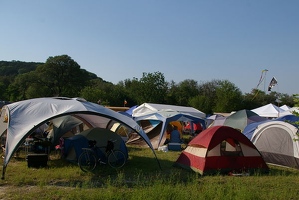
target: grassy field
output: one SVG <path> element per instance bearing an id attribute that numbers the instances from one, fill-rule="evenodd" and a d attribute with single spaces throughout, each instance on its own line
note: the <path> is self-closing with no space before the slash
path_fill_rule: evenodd
<path id="1" fill-rule="evenodd" d="M 129 147 L 129 159 L 127 164 L 122 169 L 117 171 L 112 169 L 108 166 L 101 166 L 96 169 L 94 173 L 83 173 L 76 164 L 67 162 L 59 158 L 59 156 L 52 153 L 47 168 L 36 169 L 27 167 L 27 162 L 25 159 L 25 155 L 21 154 L 18 158 L 12 158 L 7 168 L 5 179 L 0 181 L 0 199 L 111 199 L 138 199 L 142 200 L 149 199 L 161 200 L 176 199 L 246 199 L 250 200 L 265 199 L 299 199 L 299 171 L 295 170 L 270 166 L 270 173 L 266 175 L 258 174 L 240 177 L 219 175 L 213 176 L 204 176 L 179 168 L 173 167 L 173 163 L 178 157 L 181 152 L 164 152 L 156 151 L 159 160 L 162 168 L 161 170 L 151 150 L 147 149 L 133 147 Z"/>

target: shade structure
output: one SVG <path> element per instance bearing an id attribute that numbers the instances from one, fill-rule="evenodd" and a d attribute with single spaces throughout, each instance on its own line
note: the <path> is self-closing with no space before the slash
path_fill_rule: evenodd
<path id="1" fill-rule="evenodd" d="M 89 102 L 83 99 L 79 98 L 52 97 L 54 98 L 39 98 L 26 100 L 17 102 L 4 106 L 1 111 L 1 117 L 0 128 L 1 134 L 6 133 L 7 135 L 5 156 L 3 166 L 2 179 L 4 176 L 6 167 L 13 154 L 29 135 L 33 133 L 38 127 L 55 118 L 67 115 L 71 115 L 76 118 L 83 119 L 90 124 L 91 127 L 109 128 L 111 126 L 116 122 L 123 124 L 141 136 L 152 150 L 155 156 L 156 155 L 148 138 L 141 128 L 133 119 L 97 104 Z"/>
<path id="2" fill-rule="evenodd" d="M 171 110 L 176 111 L 183 114 L 188 114 L 197 117 L 201 118 L 205 118 L 206 116 L 206 114 L 199 110 L 192 107 L 182 106 L 171 105 L 163 104 L 145 103 L 143 103 L 134 109 L 132 113 L 132 116 L 135 117 L 143 116 L 149 114 L 154 113 L 158 111 L 165 110 Z"/>
<path id="3" fill-rule="evenodd" d="M 275 105 L 270 103 L 270 104 L 265 105 L 251 110 L 256 113 L 260 116 L 263 117 L 274 118 L 281 117 L 285 111 L 285 110 Z"/>

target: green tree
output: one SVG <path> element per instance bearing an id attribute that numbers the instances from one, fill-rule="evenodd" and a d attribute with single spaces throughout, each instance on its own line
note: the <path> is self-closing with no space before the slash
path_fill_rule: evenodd
<path id="1" fill-rule="evenodd" d="M 212 114 L 216 103 L 216 90 L 219 85 L 221 81 L 219 80 L 211 80 L 213 81 L 204 82 L 199 85 L 199 94 L 193 97 L 189 100 L 189 105 L 193 107 L 198 109 L 207 114 Z"/>
<path id="2" fill-rule="evenodd" d="M 165 103 L 165 97 L 167 92 L 168 86 L 167 88 L 168 84 L 165 80 L 165 79 L 164 75 L 160 72 L 156 72 L 152 73 L 143 73 L 142 79 L 138 80 L 137 78 L 133 78 L 133 80 L 126 80 L 126 86 L 129 86 L 128 90 L 131 95 L 135 97 L 136 100 L 139 105 L 145 102 L 158 103 Z"/>
<path id="3" fill-rule="evenodd" d="M 143 75 L 141 79 L 140 78 L 140 83 L 141 89 L 140 87 L 141 100 L 143 100 L 142 102 L 164 103 L 165 103 L 165 96 L 168 88 L 168 84 L 165 79 L 164 74 L 163 74 L 160 72 L 155 72 L 153 73 L 143 73 Z"/>
<path id="4" fill-rule="evenodd" d="M 280 93 L 277 94 L 277 99 L 280 103 L 280 105 L 287 105 L 291 107 L 295 106 L 294 105 L 294 99 L 293 95 L 284 94 Z"/>
<path id="5" fill-rule="evenodd" d="M 36 75 L 35 71 L 32 71 L 27 73 L 21 74 L 15 77 L 14 82 L 10 85 L 9 89 L 10 93 L 10 100 L 14 101 L 18 101 L 30 98 L 33 96 L 28 95 L 27 91 L 29 87 L 33 88 L 33 85 L 37 83 Z M 38 86 L 34 88 L 38 90 L 35 90 L 34 93 L 41 95 L 38 91 L 40 91 L 39 88 L 43 86 L 37 85 Z M 38 95 L 32 95 L 36 97 Z"/>
<path id="6" fill-rule="evenodd" d="M 242 97 L 242 93 L 239 88 L 238 88 L 232 83 L 227 80 L 225 80 L 220 82 L 218 87 L 216 89 L 216 103 L 214 109 L 214 111 L 219 112 L 229 112 L 236 111 L 240 110 L 243 106 L 242 103 L 243 99 Z"/>
<path id="7" fill-rule="evenodd" d="M 202 95 L 197 95 L 197 96 L 190 98 L 189 103 L 190 106 L 195 108 L 207 114 L 212 114 L 213 112 L 211 103 L 213 103 L 213 101 L 211 101 L 209 97 Z"/>
<path id="8" fill-rule="evenodd" d="M 167 90 L 165 97 L 165 102 L 166 100 L 167 104 L 174 105 L 179 105 L 178 101 L 177 101 L 179 94 L 177 91 L 179 90 L 178 87 L 178 85 L 172 80 L 169 84 L 168 88 L 168 92 Z"/>
<path id="9" fill-rule="evenodd" d="M 67 55 L 58 56 L 50 57 L 47 59 L 46 63 L 38 67 L 37 67 L 36 71 L 39 84 L 40 84 L 48 88 L 49 92 L 51 96 L 60 96 L 75 97 L 79 95 L 81 90 L 86 86 L 90 78 L 89 74 L 86 70 L 80 69 L 80 65 Z"/>
<path id="10" fill-rule="evenodd" d="M 140 87 L 140 83 L 138 79 L 134 77 L 131 81 L 131 79 L 126 79 L 123 81 L 118 82 L 117 86 L 118 86 L 119 89 L 123 91 L 124 95 L 124 100 L 128 101 L 127 102 L 127 106 L 131 107 L 132 106 L 140 104 L 141 101 L 143 103 L 141 100 L 139 103 L 139 99 L 138 92 Z"/>
<path id="11" fill-rule="evenodd" d="M 101 100 L 101 104 L 102 104 L 105 102 L 101 99 L 105 96 L 106 96 L 105 92 L 101 90 L 98 88 L 96 88 L 91 86 L 87 86 L 83 88 L 80 93 L 80 97 L 81 97 L 87 100 L 88 101 L 96 103 L 99 101 L 97 100 Z"/>
<path id="12" fill-rule="evenodd" d="M 197 81 L 189 79 L 183 81 L 178 84 L 177 83 L 176 89 L 175 96 L 177 104 L 178 105 L 185 106 L 189 106 L 189 100 L 193 97 L 197 96 L 199 93 L 199 87 Z"/>

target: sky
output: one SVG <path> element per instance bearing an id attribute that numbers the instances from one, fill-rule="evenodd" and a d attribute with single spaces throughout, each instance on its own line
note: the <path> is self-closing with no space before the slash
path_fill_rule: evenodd
<path id="1" fill-rule="evenodd" d="M 99 77 L 115 84 L 126 79 L 142 78 L 143 73 L 162 72 L 167 82 L 173 81 L 177 83 L 188 79 L 195 80 L 200 84 L 214 80 L 229 80 L 244 93 L 250 93 L 252 89 L 257 88 L 268 93 L 267 89 L 271 79 L 275 77 L 277 82 L 272 91 L 290 95 L 299 93 L 298 84 L 299 66 L 299 0 L 293 0 L 153 0 L 50 0 L 0 0 L 0 60 L 6 61 L 45 62 L 50 56 L 68 55 L 80 65 L 80 67 L 95 74 Z M 262 75 L 264 79 L 262 83 L 257 86 Z"/>

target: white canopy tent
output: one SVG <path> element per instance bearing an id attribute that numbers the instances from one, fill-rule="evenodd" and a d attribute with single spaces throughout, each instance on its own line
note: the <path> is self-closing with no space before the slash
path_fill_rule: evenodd
<path id="1" fill-rule="evenodd" d="M 286 114 L 282 114 L 285 113 L 285 110 L 275 105 L 270 103 L 271 104 L 269 104 L 250 110 L 256 113 L 260 116 L 262 117 L 275 118 L 280 117 Z"/>
<path id="2" fill-rule="evenodd" d="M 17 102 L 4 106 L 1 111 L 0 134 L 7 132 L 5 157 L 3 164 L 2 179 L 4 179 L 6 167 L 13 154 L 29 135 L 35 131 L 38 127 L 55 118 L 68 115 L 71 115 L 89 123 L 91 127 L 109 128 L 116 122 L 123 124 L 141 136 L 152 150 L 156 158 L 157 158 L 153 148 L 149 139 L 142 129 L 133 119 L 97 104 L 89 102 L 83 99 L 75 98 L 37 98 Z"/>
<path id="3" fill-rule="evenodd" d="M 281 107 L 280 105 L 280 108 L 286 111 L 290 109 L 292 107 L 290 107 L 286 105 L 282 105 Z"/>
<path id="4" fill-rule="evenodd" d="M 154 113 L 161 110 L 171 110 L 176 111 L 183 114 L 190 114 L 190 115 L 204 119 L 206 116 L 206 114 L 192 107 L 179 106 L 173 105 L 160 104 L 148 103 L 143 103 L 143 104 L 135 108 L 132 113 L 132 117 L 136 117 L 143 116 L 149 114 Z"/>

